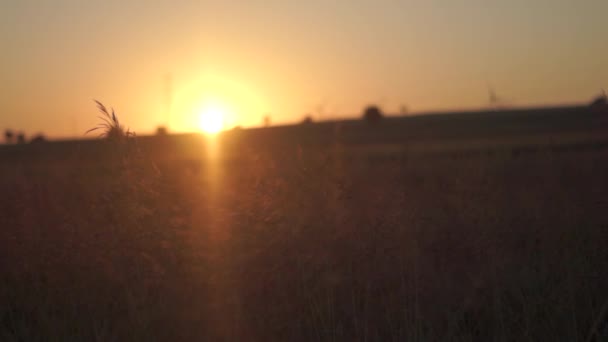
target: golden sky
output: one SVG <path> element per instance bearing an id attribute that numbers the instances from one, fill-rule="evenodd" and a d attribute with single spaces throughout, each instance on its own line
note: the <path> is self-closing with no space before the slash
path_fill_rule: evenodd
<path id="1" fill-rule="evenodd" d="M 494 1 L 490 0 L 330 1 L 226 1 L 6 0 L 0 6 L 0 92 L 1 126 L 33 134 L 41 131 L 52 137 L 80 136 L 97 123 L 94 98 L 115 109 L 124 123 L 140 134 L 152 133 L 157 125 L 169 123 L 170 131 L 196 131 L 200 126 L 200 115 L 211 107 L 224 113 L 224 127 L 261 125 L 263 116 L 269 115 L 274 123 L 299 122 L 306 113 L 313 113 L 316 119 L 358 116 L 367 103 L 377 103 L 388 113 L 396 113 L 403 104 L 413 112 L 448 109 L 479 108 L 488 105 L 488 84 L 508 103 L 513 107 L 588 102 L 603 87 L 608 87 L 608 0 L 528 0 Z M 168 97 L 171 93 L 171 112 L 167 115 Z"/>

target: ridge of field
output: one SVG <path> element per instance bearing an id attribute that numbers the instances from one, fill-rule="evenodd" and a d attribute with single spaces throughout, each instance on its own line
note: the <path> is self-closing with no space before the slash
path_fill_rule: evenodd
<path id="1" fill-rule="evenodd" d="M 608 115 L 597 113 L 584 106 L 566 107 L 435 113 L 409 116 L 387 116 L 382 121 L 375 124 L 353 119 L 246 129 L 233 129 L 211 137 L 195 133 L 160 136 L 138 136 L 136 140 L 140 148 L 159 161 L 200 160 L 207 158 L 208 146 L 214 144 L 222 153 L 215 153 L 222 159 L 241 161 L 247 153 L 261 149 L 271 153 L 292 153 L 299 148 L 326 150 L 330 147 L 340 146 L 340 152 L 346 157 L 356 157 L 408 155 L 429 155 L 477 152 L 482 153 L 495 150 L 508 151 L 531 151 L 535 149 L 602 148 L 608 146 Z M 39 159 L 56 161 L 75 155 L 86 160 L 88 155 L 98 160 L 106 147 L 97 139 L 52 141 L 42 144 L 0 146 L 0 159 Z"/>

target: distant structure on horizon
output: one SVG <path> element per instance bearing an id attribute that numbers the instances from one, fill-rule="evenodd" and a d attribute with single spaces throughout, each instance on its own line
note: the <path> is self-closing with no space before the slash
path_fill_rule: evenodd
<path id="1" fill-rule="evenodd" d="M 25 133 L 21 132 L 20 131 L 17 135 L 17 143 L 20 144 L 25 144 L 26 142 L 26 138 Z"/>
<path id="2" fill-rule="evenodd" d="M 168 128 L 170 127 L 172 110 L 173 94 L 173 78 L 171 73 L 167 73 L 164 80 L 165 92 L 165 123 L 162 125 Z"/>
<path id="3" fill-rule="evenodd" d="M 497 95 L 497 93 L 494 88 L 490 85 L 488 85 L 488 92 L 489 104 L 492 110 L 497 110 L 504 109 L 507 107 L 505 103 L 504 99 L 503 99 Z"/>
<path id="4" fill-rule="evenodd" d="M 608 97 L 606 94 L 605 90 L 602 89 L 601 94 L 593 100 L 589 106 L 592 112 L 595 113 L 603 113 L 608 114 Z"/>

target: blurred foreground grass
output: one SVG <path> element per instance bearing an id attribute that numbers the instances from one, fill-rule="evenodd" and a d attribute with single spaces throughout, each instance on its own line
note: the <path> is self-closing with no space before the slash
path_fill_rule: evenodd
<path id="1" fill-rule="evenodd" d="M 608 214 L 608 155 L 606 151 L 549 153 L 514 156 L 506 152 L 484 157 L 393 158 L 380 162 L 339 158 L 340 154 L 307 149 L 252 153 L 239 162 L 213 161 L 194 168 L 185 164 L 155 165 L 145 154 L 129 147 L 107 144 L 113 158 L 83 165 L 76 156 L 69 162 L 39 164 L 22 161 L 0 165 L 0 276 L 0 339 L 4 341 L 155 341 L 204 340 L 215 341 L 391 341 L 559 341 L 587 341 L 603 329 L 601 310 L 608 300 Z"/>

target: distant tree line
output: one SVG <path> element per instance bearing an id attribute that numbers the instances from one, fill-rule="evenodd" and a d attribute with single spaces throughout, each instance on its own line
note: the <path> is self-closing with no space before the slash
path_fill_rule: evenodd
<path id="1" fill-rule="evenodd" d="M 380 107 L 376 105 L 369 105 L 364 108 L 362 118 L 366 123 L 371 124 L 377 124 L 384 119 L 384 114 Z M 306 114 L 300 123 L 303 125 L 310 125 L 315 122 L 311 114 Z M 404 116 L 407 112 L 407 107 L 401 105 L 400 112 Z"/>
<path id="2" fill-rule="evenodd" d="M 24 132 L 19 132 L 17 133 L 10 129 L 5 129 L 5 144 L 23 144 L 28 143 L 26 136 Z M 30 143 L 38 143 L 46 141 L 46 138 L 41 134 L 37 134 L 31 138 Z"/>

